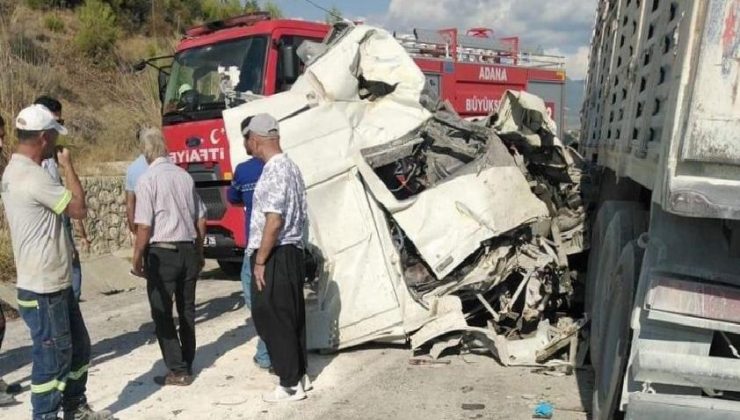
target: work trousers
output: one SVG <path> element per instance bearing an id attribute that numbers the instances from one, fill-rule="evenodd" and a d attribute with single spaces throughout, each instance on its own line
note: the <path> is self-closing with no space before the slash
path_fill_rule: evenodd
<path id="1" fill-rule="evenodd" d="M 189 243 L 178 243 L 171 249 L 151 247 L 148 252 L 146 263 L 147 290 L 157 338 L 167 368 L 174 373 L 187 373 L 191 370 L 196 348 L 195 325 L 195 301 L 196 283 L 200 268 L 199 259 L 195 246 Z M 179 322 L 179 330 L 176 329 L 173 314 L 173 295 L 177 310 Z"/>
<path id="2" fill-rule="evenodd" d="M 258 334 L 265 341 L 274 371 L 280 377 L 280 385 L 285 387 L 294 386 L 298 383 L 306 372 L 307 363 L 305 317 L 305 305 L 303 292 L 304 272 L 303 251 L 292 244 L 274 248 L 265 265 L 265 288 L 261 291 L 257 290 L 256 281 L 253 277 L 251 294 L 252 302 L 252 314 Z M 253 253 L 251 262 L 254 268 L 256 253 Z"/>
<path id="3" fill-rule="evenodd" d="M 68 413 L 74 412 L 81 405 L 86 403 L 85 395 L 90 355 L 90 339 L 77 302 L 70 287 L 60 292 L 48 294 L 39 294 L 18 288 L 18 303 L 21 316 L 29 328 L 33 342 L 32 353 L 31 399 L 34 419 L 56 419 L 60 406 Z"/>

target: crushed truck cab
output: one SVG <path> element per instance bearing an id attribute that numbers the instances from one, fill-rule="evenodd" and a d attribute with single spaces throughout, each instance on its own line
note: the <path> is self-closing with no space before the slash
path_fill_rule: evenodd
<path id="1" fill-rule="evenodd" d="M 281 146 L 302 171 L 307 190 L 309 218 L 306 250 L 318 264 L 307 309 L 309 349 L 339 349 L 369 341 L 406 341 L 410 335 L 415 347 L 449 332 L 470 332 L 494 342 L 502 330 L 470 327 L 464 318 L 490 308 L 505 325 L 510 316 L 510 331 L 535 327 L 548 313 L 566 302 L 573 292 L 563 244 L 578 235 L 563 224 L 565 235 L 559 230 L 557 206 L 536 195 L 534 185 L 547 190 L 543 180 L 548 169 L 567 179 L 575 166 L 568 152 L 555 137 L 556 127 L 543 100 L 522 92 L 511 92 L 504 96 L 506 115 L 498 119 L 506 144 L 492 127 L 464 120 L 432 94 L 422 72 L 396 40 L 384 30 L 364 25 L 337 28 L 324 44 L 305 45 L 313 53 L 303 74 L 289 90 L 223 111 L 232 166 L 247 159 L 239 126 L 244 118 L 268 112 L 280 121 Z M 529 149 L 545 149 L 540 139 L 541 133 L 551 153 L 564 158 L 551 166 L 552 160 L 535 161 Z M 577 202 L 572 212 L 582 225 L 585 212 Z M 517 157 L 508 150 L 516 145 L 527 152 Z M 539 165 L 544 174 L 531 174 L 528 169 Z M 580 240 L 572 252 L 583 251 L 584 241 Z M 521 132 L 524 119 L 531 129 Z M 494 344 L 493 352 L 508 350 Z"/>

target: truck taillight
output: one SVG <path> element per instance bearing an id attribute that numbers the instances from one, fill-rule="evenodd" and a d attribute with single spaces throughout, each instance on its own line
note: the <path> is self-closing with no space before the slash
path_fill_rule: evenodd
<path id="1" fill-rule="evenodd" d="M 656 274 L 651 281 L 651 286 L 646 299 L 645 307 L 652 311 L 660 311 L 680 315 L 719 321 L 740 323 L 740 288 L 709 283 L 705 280 L 699 279 L 686 279 L 676 278 L 663 274 Z"/>

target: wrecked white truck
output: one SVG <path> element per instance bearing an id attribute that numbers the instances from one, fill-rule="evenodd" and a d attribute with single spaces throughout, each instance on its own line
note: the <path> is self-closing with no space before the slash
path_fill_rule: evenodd
<path id="1" fill-rule="evenodd" d="M 568 266 L 567 255 L 585 250 L 585 211 L 580 192 L 581 174 L 575 152 L 562 146 L 541 99 L 522 92 L 507 92 L 497 115 L 485 121 L 472 122 L 461 119 L 452 109 L 426 93 L 424 75 L 390 33 L 368 26 L 336 28 L 323 44 L 305 43 L 300 49 L 307 68 L 289 91 L 246 103 L 223 112 L 233 166 L 247 158 L 238 126 L 245 117 L 266 111 L 280 120 L 282 149 L 300 166 L 307 188 L 309 215 L 307 250 L 318 265 L 307 305 L 308 346 L 312 349 L 340 349 L 370 341 L 411 342 L 414 348 L 452 332 L 452 346 L 464 335 L 485 343 L 506 365 L 534 358 L 507 346 L 507 340 L 532 335 L 545 345 L 554 339 L 546 324 L 572 305 L 575 276 Z"/>

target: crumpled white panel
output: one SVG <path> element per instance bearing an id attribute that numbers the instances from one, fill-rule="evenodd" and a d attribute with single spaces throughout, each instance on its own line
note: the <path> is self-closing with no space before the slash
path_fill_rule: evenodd
<path id="1" fill-rule="evenodd" d="M 552 133 L 557 133 L 557 127 L 554 121 L 549 115 L 543 99 L 535 95 L 522 91 L 507 90 L 502 97 L 501 102 L 497 111 L 499 118 L 494 128 L 502 136 L 508 133 L 517 133 L 526 137 L 530 143 L 535 146 L 540 146 L 541 140 L 536 133 L 541 127 Z"/>
<path id="2" fill-rule="evenodd" d="M 365 337 L 388 334 L 402 327 L 403 319 L 400 304 L 395 288 L 397 274 L 387 269 L 381 235 L 376 226 L 371 207 L 376 204 L 370 201 L 356 171 L 350 171 L 308 189 L 309 231 L 310 249 L 321 256 L 322 261 L 320 287 L 318 292 L 320 304 L 319 308 L 311 308 L 308 317 L 317 315 L 328 323 L 319 330 L 308 330 L 310 348 L 344 347 L 349 342 L 360 340 Z"/>
<path id="3" fill-rule="evenodd" d="M 418 70 L 416 65 L 408 54 L 399 54 L 399 48 L 403 49 L 392 35 L 384 31 L 374 31 L 372 35 L 372 42 L 366 42 L 360 45 L 360 69 L 366 80 L 379 81 L 396 86 L 395 96 L 400 98 L 417 97 L 424 87 L 426 81 L 424 76 Z"/>
<path id="4" fill-rule="evenodd" d="M 440 279 L 448 274 L 480 247 L 483 241 L 500 235 L 526 223 L 547 217 L 548 212 L 544 203 L 531 193 L 528 183 L 519 169 L 513 166 L 491 167 L 483 170 L 478 174 L 469 174 L 455 177 L 423 192 L 409 200 L 398 201 L 368 166 L 360 164 L 359 168 L 373 194 L 389 211 L 435 274 Z"/>

